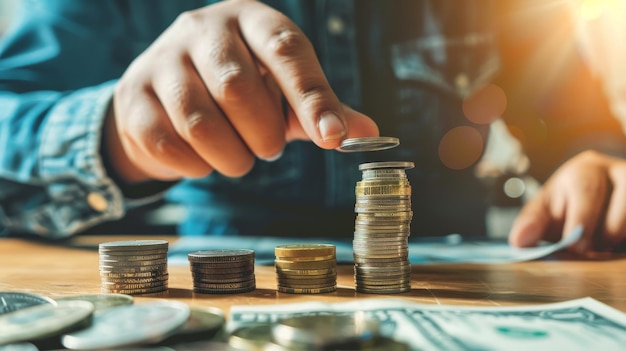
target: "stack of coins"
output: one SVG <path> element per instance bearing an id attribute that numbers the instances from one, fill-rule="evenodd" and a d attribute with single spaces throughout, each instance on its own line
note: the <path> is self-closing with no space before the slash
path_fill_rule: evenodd
<path id="1" fill-rule="evenodd" d="M 336 290 L 336 279 L 337 275 L 336 266 L 336 249 L 334 245 L 326 244 L 298 244 L 296 245 L 287 245 L 275 247 L 275 266 L 277 274 L 277 287 L 279 292 L 299 294 L 312 294 L 332 292 Z"/>
<path id="2" fill-rule="evenodd" d="M 99 245 L 99 268 L 101 279 L 101 292 L 106 293 L 115 293 L 132 295 L 162 292 L 168 290 L 168 273 L 167 264 L 168 242 L 163 240 L 133 240 L 129 241 L 106 242 Z"/>
<path id="3" fill-rule="evenodd" d="M 253 250 L 240 249 L 238 250 L 208 250 L 192 252 L 188 254 L 188 258 L 192 275 L 194 292 L 208 294 L 234 294 L 248 292 L 255 290 L 256 286 L 254 270 L 254 262 L 255 256 Z"/>
<path id="4" fill-rule="evenodd" d="M 367 293 L 399 293 L 409 291 L 411 268 L 408 258 L 408 238 L 410 234 L 410 223 L 412 218 L 411 201 L 411 187 L 407 178 L 405 170 L 414 167 L 413 162 L 374 162 L 362 164 L 358 167 L 362 172 L 362 180 L 356 183 L 356 200 L 355 209 L 356 215 L 353 248 L 355 264 L 355 282 L 357 291 Z"/>

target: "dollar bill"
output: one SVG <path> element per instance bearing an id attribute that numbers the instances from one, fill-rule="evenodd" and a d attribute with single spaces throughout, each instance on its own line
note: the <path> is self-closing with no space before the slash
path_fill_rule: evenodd
<path id="1" fill-rule="evenodd" d="M 601 350 L 606 351 L 623 350 L 626 343 L 626 314 L 589 297 L 564 302 L 540 305 L 505 307 L 480 307 L 419 304 L 404 300 L 390 299 L 371 299 L 332 304 L 317 302 L 260 306 L 235 306 L 231 308 L 227 331 L 231 332 L 241 327 L 259 324 L 273 323 L 280 319 L 292 316 L 337 313 L 353 313 L 359 311 L 380 320 L 383 335 L 408 344 L 412 350 L 433 351 L 439 350 L 458 351 L 520 350 L 544 351 L 563 350 L 574 351 Z"/>

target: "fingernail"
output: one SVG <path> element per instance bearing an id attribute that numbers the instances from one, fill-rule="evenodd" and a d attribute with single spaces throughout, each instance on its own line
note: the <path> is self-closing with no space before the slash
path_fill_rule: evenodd
<path id="1" fill-rule="evenodd" d="M 266 158 L 260 158 L 264 161 L 271 162 L 273 162 L 277 160 L 282 157 L 283 152 L 282 151 L 280 152 L 274 156 Z"/>
<path id="2" fill-rule="evenodd" d="M 318 124 L 318 128 L 320 132 L 323 141 L 326 141 L 339 139 L 346 135 L 345 126 L 343 122 L 335 113 L 331 112 L 324 112 L 320 117 Z"/>

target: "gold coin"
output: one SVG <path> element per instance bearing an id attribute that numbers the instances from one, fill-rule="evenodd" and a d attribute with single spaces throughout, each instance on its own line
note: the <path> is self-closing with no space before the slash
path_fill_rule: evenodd
<path id="1" fill-rule="evenodd" d="M 336 246 L 329 244 L 297 244 L 293 245 L 283 245 L 275 247 L 275 256 L 280 257 L 313 257 L 334 256 L 336 253 Z"/>
<path id="2" fill-rule="evenodd" d="M 275 260 L 275 267 L 283 269 L 306 270 L 316 270 L 332 268 L 336 268 L 336 260 L 331 260 L 322 261 L 304 262 L 296 262 L 285 260 Z"/>
<path id="3" fill-rule="evenodd" d="M 309 256 L 299 257 L 294 257 L 276 256 L 276 259 L 295 262 L 310 262 L 321 261 L 332 260 L 336 258 L 336 256 L 334 255 L 328 255 L 326 256 L 313 256 L 307 257 Z"/>
<path id="4" fill-rule="evenodd" d="M 283 287 L 279 286 L 278 289 L 279 292 L 295 294 L 313 294 L 328 293 L 336 291 L 336 286 L 320 288 L 291 288 Z"/>
<path id="5" fill-rule="evenodd" d="M 357 185 L 355 189 L 355 195 L 358 196 L 394 195 L 411 195 L 411 187 L 404 185 L 399 185 L 375 185 L 361 186 Z"/>

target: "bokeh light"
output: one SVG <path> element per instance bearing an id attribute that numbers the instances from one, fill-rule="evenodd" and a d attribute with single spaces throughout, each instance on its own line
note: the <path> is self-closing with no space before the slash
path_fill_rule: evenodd
<path id="1" fill-rule="evenodd" d="M 503 115 L 507 105 L 507 98 L 505 93 L 502 88 L 494 84 L 488 84 L 463 100 L 463 110 L 466 118 L 472 122 L 479 124 L 488 124 Z"/>
<path id="2" fill-rule="evenodd" d="M 583 0 L 580 4 L 579 13 L 582 19 L 589 21 L 595 20 L 601 17 L 603 13 L 612 11 L 619 8 L 623 0 Z"/>
<path id="3" fill-rule="evenodd" d="M 524 195 L 526 189 L 525 184 L 523 180 L 517 177 L 512 177 L 505 182 L 503 186 L 503 190 L 506 195 L 511 198 L 518 198 Z"/>
<path id="4" fill-rule="evenodd" d="M 439 157 L 442 163 L 450 169 L 459 170 L 467 168 L 473 165 L 481 156 L 484 146 L 484 141 L 482 135 L 475 128 L 468 126 L 459 126 L 448 131 L 442 138 L 439 145 Z"/>

